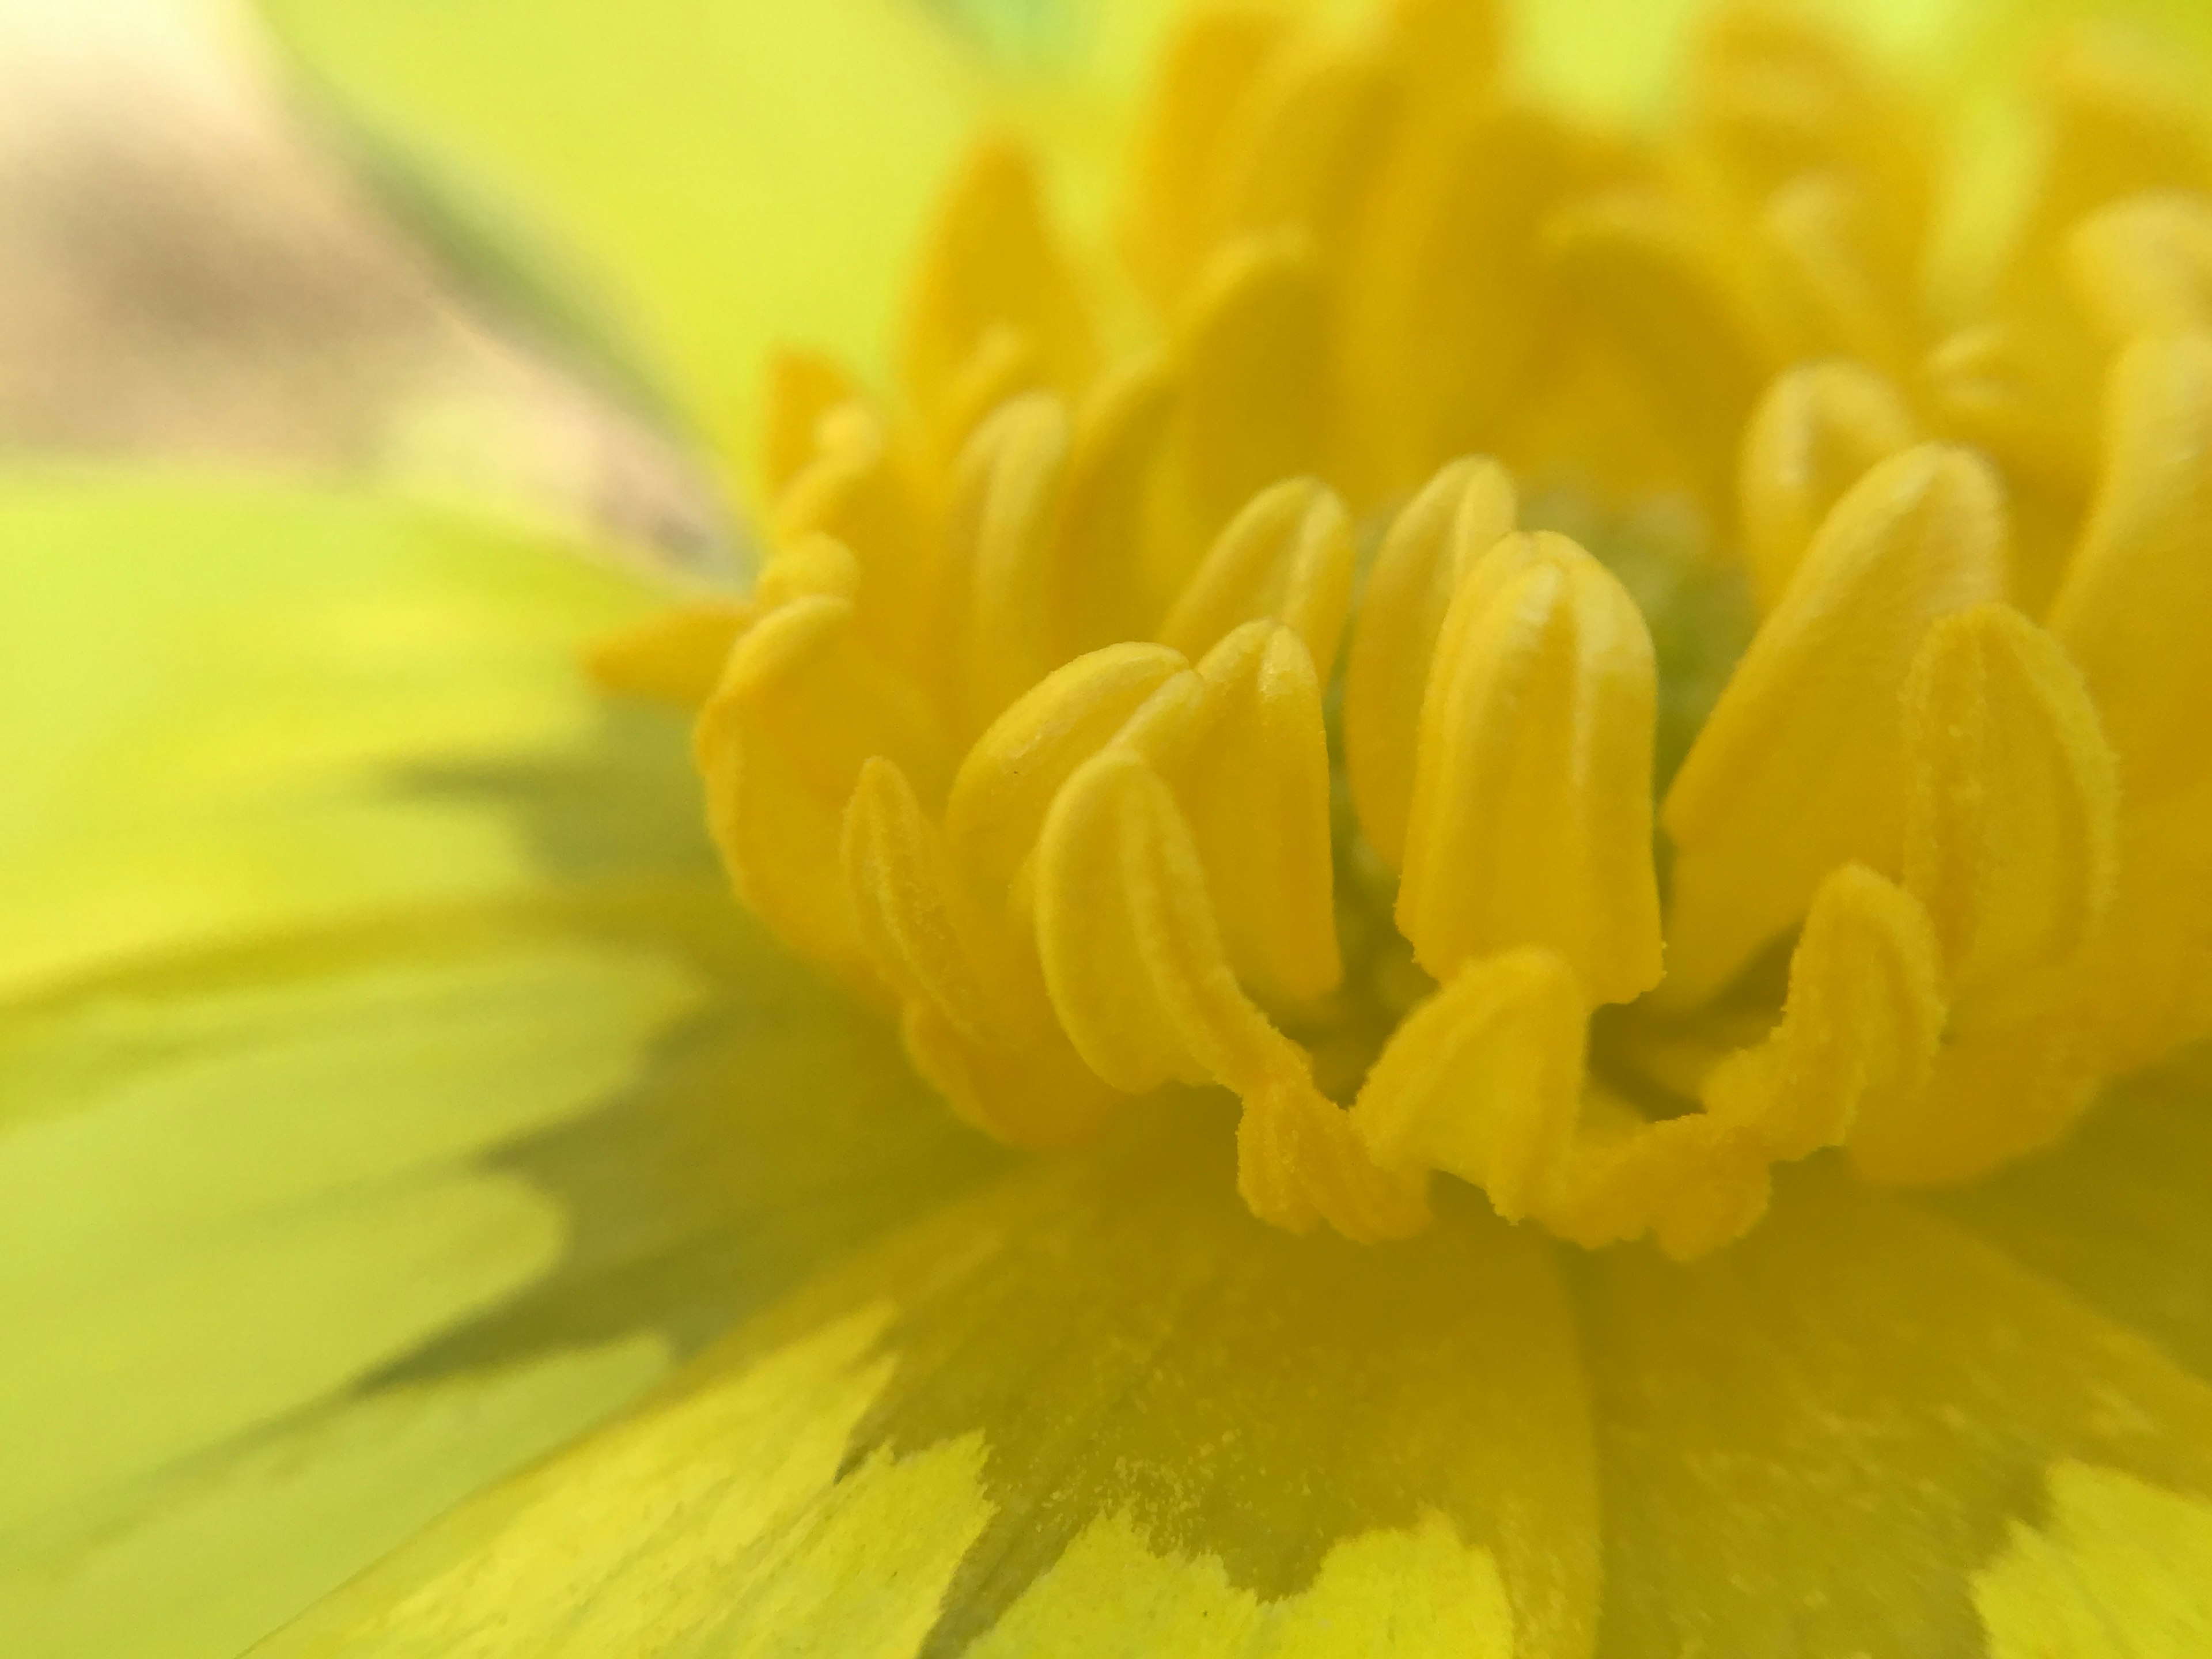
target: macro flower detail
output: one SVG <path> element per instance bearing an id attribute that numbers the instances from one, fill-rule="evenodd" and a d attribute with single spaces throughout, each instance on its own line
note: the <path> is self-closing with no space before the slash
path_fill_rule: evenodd
<path id="1" fill-rule="evenodd" d="M 30 813 L 0 815 L 0 1632 L 40 1659 L 668 1659 L 709 1655 L 1566 1659 L 2161 1659 L 2212 1651 L 2212 111 L 2182 60 L 2027 5 L 1721 3 L 1682 24 L 1665 0 L 258 0 L 301 84 L 493 319 L 636 402 L 690 495 L 641 548 L 375 485 L 0 479 L 0 745 Z"/>
<path id="2" fill-rule="evenodd" d="M 786 357 L 768 416 L 773 553 L 751 600 L 654 623 L 602 654 L 608 679 L 702 702 L 697 747 L 717 840 L 740 896 L 790 944 L 894 1013 L 912 1062 L 963 1119 L 1016 1145 L 1064 1145 L 1093 1134 L 1119 1100 L 1174 1083 L 1223 1085 L 1241 1099 L 1238 1190 L 1261 1219 L 1373 1242 L 1419 1231 L 1437 1171 L 1481 1187 L 1498 1213 L 1590 1246 L 1645 1237 L 1686 1259 L 1738 1238 L 1766 1209 L 1772 1166 L 1835 1147 L 1870 1182 L 1937 1183 L 1977 1176 L 2063 1136 L 2100 1085 L 2201 1032 L 2210 867 L 2154 827 L 2212 783 L 2190 713 L 2208 693 L 2175 619 L 2200 616 L 2201 472 L 2212 462 L 2212 339 L 2192 313 L 2192 207 L 2128 191 L 2100 128 L 2066 134 L 1991 318 L 1934 327 L 1907 281 L 1933 231 L 1923 116 L 1830 34 L 1779 11 L 1730 10 L 1705 35 L 1681 132 L 1654 147 L 1607 140 L 1489 91 L 1496 41 L 1462 7 L 1408 3 L 1346 43 L 1242 9 L 1200 9 L 1168 48 L 1121 222 L 1130 275 L 1158 309 L 1162 343 L 1111 354 L 1017 141 L 987 140 L 949 187 L 908 293 L 899 415 L 826 359 Z M 2076 366 L 2106 380 L 2102 430 L 2070 434 L 2079 528 L 2058 526 L 2021 434 L 2063 422 L 2050 386 L 2001 380 L 1994 341 L 2025 339 L 2061 277 L 2073 283 Z M 1645 585 L 1704 598 L 1655 619 L 1607 559 L 1556 527 L 1668 491 L 1702 506 L 1710 534 L 1636 551 Z M 1659 643 L 1724 659 L 1742 609 L 1757 622 L 1705 707 L 1661 671 Z M 2116 118 L 2127 87 L 2067 60 L 2058 95 Z M 1662 702 L 1686 738 L 1654 793 Z"/>

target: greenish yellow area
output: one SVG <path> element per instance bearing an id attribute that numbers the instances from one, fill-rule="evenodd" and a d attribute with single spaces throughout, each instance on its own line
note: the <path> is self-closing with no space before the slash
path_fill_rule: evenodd
<path id="1" fill-rule="evenodd" d="M 1449 1653 L 1470 1659 L 1510 1659 L 1515 1651 L 1510 1607 L 1493 1563 L 1485 1552 L 1462 1545 L 1449 1523 L 1432 1515 L 1410 1533 L 1379 1533 L 1345 1540 L 1331 1550 L 1310 1588 L 1280 1601 L 1265 1601 L 1229 1582 L 1218 1560 L 1164 1559 L 1153 1553 L 1128 1519 L 1118 1515 L 1095 1522 L 969 1653 L 975 1659 L 1020 1659 L 1029 1655 L 1096 1651 L 1109 1639 L 1159 1659 L 1235 1653 L 1255 1659 L 1376 1659 L 1396 1654 Z"/>
<path id="2" fill-rule="evenodd" d="M 1590 1257 L 1583 1306 L 1607 1499 L 1609 1656 L 1674 1659 L 1684 1653 L 1978 1653 L 1977 1575 L 2006 1547 L 2007 1523 L 2055 1462 L 2093 1463 L 2200 1502 L 2212 1492 L 2212 1388 L 2140 1337 L 1961 1229 L 1814 1170 L 1779 1186 L 1768 1224 L 1710 1262 L 1681 1270 L 1636 1250 Z"/>
<path id="3" fill-rule="evenodd" d="M 666 1349 L 656 1337 L 642 1335 L 485 1371 L 342 1400 L 126 1492 L 74 1529 L 0 1554 L 0 1625 L 44 1659 L 102 1659 L 121 1654 L 158 1654 L 164 1659 L 229 1659 L 470 1494 L 592 1425 L 643 1389 L 667 1368 Z"/>
<path id="4" fill-rule="evenodd" d="M 0 989 L 18 990 L 127 956 L 398 905 L 514 890 L 533 880 L 533 850 L 511 813 L 455 786 L 448 775 L 474 766 L 548 764 L 586 748 L 600 721 L 575 663 L 586 642 L 641 609 L 644 592 L 554 536 L 389 499 L 302 488 L 94 474 L 49 482 L 16 479 L 0 493 L 0 766 L 9 802 L 0 823 Z"/>
<path id="5" fill-rule="evenodd" d="M 430 1536 L 475 1545 L 386 1609 L 352 1622 L 346 1614 L 408 1571 L 418 1547 L 267 1651 L 428 1656 L 669 1654 L 717 1632 L 738 1649 L 870 1659 L 912 1653 L 927 1631 L 946 1581 L 990 1511 L 976 1487 L 977 1439 L 947 1444 L 911 1460 L 875 1459 L 840 1478 L 848 1434 L 890 1379 L 890 1362 L 868 1356 L 884 1316 L 859 1312 L 732 1370 L 704 1376 Z"/>
<path id="6" fill-rule="evenodd" d="M 2170 1492 L 2116 1470 L 2068 1461 L 2053 1465 L 2048 1479 L 2049 1520 L 2041 1528 L 2014 1522 L 2004 1552 L 1974 1577 L 1972 1595 L 1992 1659 L 2187 1659 L 2212 1649 L 2212 1503 Z"/>
<path id="7" fill-rule="evenodd" d="M 92 981 L 0 1017 L 0 1322 L 9 1333 L 0 1410 L 0 1625 L 38 1632 L 38 1652 L 228 1654 L 292 1615 L 459 1497 L 596 1419 L 659 1374 L 667 1348 L 643 1322 L 567 1358 L 551 1344 L 476 1375 L 418 1376 L 393 1395 L 374 1391 L 376 1375 L 555 1275 L 574 1243 L 569 1195 L 497 1160 L 505 1146 L 574 1121 L 635 1087 L 653 1050 L 702 1003 L 701 982 L 673 951 L 454 917 L 441 927 L 299 941 L 275 951 L 214 956 Z"/>
<path id="8" fill-rule="evenodd" d="M 1449 1650 L 1582 1659 L 1594 1626 L 1597 1517 L 1580 1387 L 1559 1286 L 1542 1247 L 1482 1219 L 1399 1253 L 1283 1237 L 1243 1216 L 1217 1167 L 1219 1139 L 1182 1103 L 1079 1160 L 1044 1163 L 839 1267 L 696 1364 L 624 1421 L 460 1510 L 266 1650 L 267 1655 L 568 1655 L 716 1651 L 883 1655 L 1214 1651 L 1231 1636 L 1270 1656 Z"/>
<path id="9" fill-rule="evenodd" d="M 371 7 L 275 0 L 266 9 L 293 49 L 351 110 L 424 166 L 449 172 L 520 217 L 566 256 L 644 350 L 648 367 L 732 465 L 750 460 L 765 351 L 788 338 L 878 364 L 897 273 L 925 210 L 979 109 L 981 65 L 963 59 L 941 21 L 904 0 L 653 0 L 615 9 L 590 0 L 410 0 Z"/>

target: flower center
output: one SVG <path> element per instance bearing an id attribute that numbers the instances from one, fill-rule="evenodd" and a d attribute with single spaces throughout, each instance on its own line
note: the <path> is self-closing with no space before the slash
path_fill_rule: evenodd
<path id="1" fill-rule="evenodd" d="M 1174 50 L 1139 155 L 1125 240 L 1133 271 L 1170 321 L 1167 346 L 1103 368 L 1088 292 L 1051 234 L 1019 146 L 984 144 L 937 220 L 909 304 L 903 366 L 911 421 L 889 420 L 834 365 L 792 356 L 772 390 L 773 556 L 750 599 L 672 619 L 609 648 L 611 678 L 702 700 L 697 744 L 715 833 L 740 896 L 789 944 L 894 1012 L 915 1066 L 971 1123 L 1024 1146 L 1080 1139 L 1124 1098 L 1181 1082 L 1239 1096 L 1239 1190 L 1265 1220 L 1382 1240 L 1421 1227 L 1437 1172 L 1480 1186 L 1499 1213 L 1590 1245 L 1645 1236 L 1686 1258 L 1736 1237 L 1764 1212 L 1772 1165 L 1837 1147 L 1871 1180 L 1968 1178 L 2063 1133 L 2106 1078 L 2198 1032 L 2212 1004 L 2212 860 L 2194 833 L 2212 790 L 2193 718 L 2212 714 L 2212 675 L 2191 642 L 2212 606 L 2200 545 L 2212 469 L 2211 204 L 2087 199 L 2062 147 L 2039 213 L 2084 212 L 2079 282 L 2121 328 L 2075 314 L 2068 364 L 2023 371 L 2004 354 L 2051 334 L 2055 225 L 2036 220 L 1981 323 L 1943 332 L 1908 280 L 1931 233 L 1917 110 L 1834 41 L 1760 9 L 1728 13 L 1704 45 L 1686 131 L 1663 148 L 1587 132 L 1501 95 L 1468 8 L 1410 0 L 1370 36 L 1331 46 L 1247 8 L 1200 14 Z M 1722 529 L 1675 536 L 1536 526 L 1621 523 L 1638 501 Z M 2081 376 L 2109 380 L 2105 432 L 2078 430 Z M 2133 287 L 2110 248 L 2142 246 L 2166 263 Z"/>

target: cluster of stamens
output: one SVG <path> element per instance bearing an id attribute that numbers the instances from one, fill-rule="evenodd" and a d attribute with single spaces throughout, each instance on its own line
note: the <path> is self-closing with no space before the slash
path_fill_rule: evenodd
<path id="1" fill-rule="evenodd" d="M 740 896 L 788 945 L 895 1012 L 913 1065 L 969 1122 L 1022 1146 L 1080 1140 L 1123 1100 L 1176 1083 L 1222 1085 L 1240 1097 L 1239 1189 L 1261 1218 L 1377 1241 L 1423 1226 L 1435 1171 L 1480 1186 L 1499 1213 L 1590 1245 L 1644 1236 L 1686 1257 L 1740 1236 L 1765 1210 L 1772 1165 L 1837 1147 L 1870 1180 L 1960 1180 L 2055 1139 L 2109 1078 L 2212 1026 L 2211 652 L 2212 593 L 2212 199 L 2142 174 L 2180 118 L 2099 59 L 2054 70 L 2057 137 L 2019 251 L 1968 324 L 1936 321 L 1917 284 L 1933 211 L 1916 105 L 1797 19 L 1739 6 L 1705 37 L 1683 131 L 1665 146 L 1595 136 L 1499 91 L 1480 8 L 1409 0 L 1368 38 L 1329 44 L 1248 7 L 1202 11 L 1179 38 L 1147 129 L 1125 237 L 1131 270 L 1171 325 L 1167 346 L 1101 368 L 1094 315 L 1017 143 L 983 145 L 939 214 L 909 308 L 902 371 L 911 417 L 894 422 L 832 363 L 794 355 L 776 372 L 767 441 L 773 555 L 749 599 L 692 607 L 608 647 L 608 679 L 692 701 L 714 831 Z M 1717 526 L 1697 577 L 1747 589 L 1758 627 L 1654 808 L 1661 653 L 1617 568 L 1569 537 L 1527 524 L 1515 477 L 1565 479 L 1592 500 L 1684 499 Z M 1391 975 L 1346 987 L 1339 921 L 1349 884 L 1389 906 Z M 1316 1074 L 1314 1050 L 1359 1008 L 1389 1010 L 1344 1086 Z M 2107 411 L 2100 432 L 2080 418 L 2084 381 Z"/>

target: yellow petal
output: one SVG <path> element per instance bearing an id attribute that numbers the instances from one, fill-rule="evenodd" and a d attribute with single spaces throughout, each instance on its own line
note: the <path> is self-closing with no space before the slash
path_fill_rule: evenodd
<path id="1" fill-rule="evenodd" d="M 2124 198 L 2087 217 L 2074 231 L 2066 247 L 2070 273 L 2077 293 L 2107 338 L 2119 346 L 2142 334 L 2170 334 L 2212 328 L 2212 204 L 2196 195 L 2159 193 Z"/>
<path id="2" fill-rule="evenodd" d="M 1514 528 L 1518 504 L 1510 477 L 1493 460 L 1467 459 L 1444 467 L 1393 521 L 1364 589 L 1346 664 L 1343 720 L 1348 780 L 1363 832 L 1394 869 L 1401 863 L 1415 777 L 1421 714 L 1432 660 L 1455 591 L 1475 562 Z"/>
<path id="3" fill-rule="evenodd" d="M 1794 1159 L 1845 1140 L 1863 1112 L 1910 1116 L 1936 1063 L 1946 1013 L 1936 931 L 1915 898 L 1860 865 L 1832 873 L 1817 892 L 1790 963 L 1788 997 L 1780 1024 L 1763 1043 L 1730 1056 L 1705 1079 L 1701 1093 L 1709 1111 L 1720 1119 L 1753 1127 L 1778 1158 Z"/>
<path id="4" fill-rule="evenodd" d="M 1193 660 L 1201 657 L 1238 624 L 1261 618 L 1279 623 L 1302 641 L 1322 680 L 1330 678 L 1350 604 L 1357 555 L 1351 518 L 1340 499 L 1315 479 L 1294 477 L 1262 491 L 1224 528 L 1162 623 L 1161 641 Z"/>
<path id="5" fill-rule="evenodd" d="M 2202 772 L 2202 736 L 2212 717 L 2212 666 L 2199 647 L 2197 620 L 2212 611 L 2212 568 L 2200 555 L 2207 529 L 2208 469 L 2212 469 L 2212 335 L 2147 339 L 2130 349 L 2112 371 L 2106 411 L 2106 465 L 2094 507 L 2051 611 L 2051 628 L 2087 678 L 2132 795 L 2148 795 Z"/>
<path id="6" fill-rule="evenodd" d="M 1180 350 L 1183 390 L 1177 433 L 1192 507 L 1201 536 L 1209 535 L 1262 488 L 1285 477 L 1322 470 L 1331 437 L 1328 297 L 1315 254 L 1302 235 L 1285 234 L 1246 239 L 1223 250 L 1211 263 L 1194 293 Z"/>
<path id="7" fill-rule="evenodd" d="M 92 984 L 13 1011 L 0 1029 L 0 1314 L 17 1338 L 0 1385 L 10 1432 L 0 1456 L 0 1529 L 13 1539 L 327 1398 L 552 1273 L 569 1225 L 558 1199 L 515 1172 L 477 1165 L 483 1153 L 579 1120 L 639 1081 L 653 1047 L 702 1006 L 704 981 L 679 952 L 462 917 L 448 927 L 332 939 Z"/>
<path id="8" fill-rule="evenodd" d="M 1668 996 L 1694 1001 L 1721 988 L 1761 945 L 1796 921 L 1828 869 L 1856 858 L 1882 867 L 1896 859 L 1904 805 L 1900 690 L 1926 631 L 1940 617 L 2002 594 L 2007 536 L 2001 487 L 1986 465 L 1966 452 L 1925 445 L 1880 464 L 1844 495 L 1827 518 L 1778 607 L 1761 626 L 1668 789 L 1661 819 L 1677 848 L 1668 928 Z"/>
<path id="9" fill-rule="evenodd" d="M 2115 763 L 2081 678 L 2053 639 L 2009 607 L 1989 605 L 1946 618 L 1931 629 L 1905 689 L 1906 743 L 1911 768 L 1905 855 L 1905 885 L 1929 909 L 1962 1018 L 1994 1000 L 2030 990 L 2078 957 L 2105 920 L 2114 888 L 2119 805 Z"/>
<path id="10" fill-rule="evenodd" d="M 2212 1212 L 2193 1199 L 2212 1149 L 2212 1115 L 2202 1109 L 2212 1088 L 2212 1073 L 2200 1052 L 2106 1088 L 2074 1133 L 2044 1155 L 2008 1164 L 1978 1182 L 1940 1194 L 1943 1211 L 2097 1309 L 2105 1318 L 2149 1338 L 2201 1378 L 2212 1379 L 2212 1305 L 2202 1293 L 2201 1265 L 2212 1244 Z"/>
<path id="11" fill-rule="evenodd" d="M 943 407 L 951 386 L 994 327 L 1012 328 L 1036 355 L 1045 382 L 1073 396 L 1090 377 L 1096 356 L 1087 307 L 1044 212 L 1035 163 L 1020 142 L 1001 134 L 977 144 L 952 178 L 923 240 L 908 302 L 902 365 L 908 393 L 926 416 Z"/>
<path id="12" fill-rule="evenodd" d="M 1419 756 L 1395 915 L 1425 969 L 1447 979 L 1470 958 L 1531 944 L 1559 951 L 1597 1001 L 1628 1000 L 1660 976 L 1658 900 L 1650 850 L 1650 781 L 1657 683 L 1650 641 L 1638 609 L 1617 579 L 1571 540 L 1547 533 L 1507 538 L 1479 561 L 1460 585 L 1441 635 L 1422 707 Z"/>
<path id="13" fill-rule="evenodd" d="M 661 1339 L 643 1335 L 431 1382 L 404 1385 L 325 1407 L 167 1477 L 141 1485 L 79 1530 L 46 1538 L 0 1565 L 0 1618 L 15 1639 L 48 1659 L 102 1659 L 116 1654 L 159 1653 L 169 1659 L 231 1659 L 466 1498 L 604 1419 L 666 1372 L 671 1358 Z"/>
<path id="14" fill-rule="evenodd" d="M 1508 1637 L 1516 1656 L 1561 1659 L 1589 1652 L 1596 1577 L 1596 1513 L 1571 1321 L 1548 1256 L 1530 1240 L 1471 1217 L 1431 1239 L 1384 1253 L 1285 1237 L 1251 1223 L 1230 1197 L 1215 1126 L 1176 1130 L 1187 1105 L 1086 1159 L 1042 1170 L 866 1257 L 702 1361 L 662 1401 L 463 1511 L 337 1599 L 265 1655 L 675 1653 L 700 1642 L 739 1650 L 908 1656 L 924 1650 L 1095 1652 L 1217 1653 L 1224 1629 L 1278 1658 L 1339 1652 L 1348 1632 L 1468 1644 Z"/>
<path id="15" fill-rule="evenodd" d="M 1747 559 L 1761 611 L 1770 611 L 1779 603 L 1822 521 L 1839 500 L 1872 466 L 1919 441 L 1918 424 L 1899 390 L 1879 373 L 1848 362 L 1827 362 L 1795 368 L 1777 379 L 1754 410 L 1745 434 L 1739 477 L 1739 508 Z"/>
<path id="16" fill-rule="evenodd" d="M 1163 50 L 1132 161 L 1120 242 L 1133 271 L 1163 311 L 1171 311 L 1209 251 L 1212 188 L 1226 132 L 1243 94 L 1289 31 L 1290 19 L 1272 9 L 1238 4 L 1193 6 Z"/>

